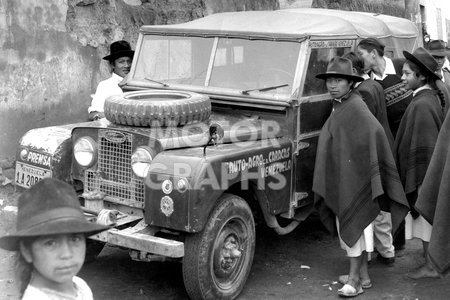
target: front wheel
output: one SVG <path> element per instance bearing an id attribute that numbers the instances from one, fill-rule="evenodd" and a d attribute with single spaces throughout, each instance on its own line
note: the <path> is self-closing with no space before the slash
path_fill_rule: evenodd
<path id="1" fill-rule="evenodd" d="M 255 246 L 255 226 L 251 209 L 243 199 L 234 195 L 224 194 L 211 214 L 203 231 L 186 237 L 185 244 L 185 255 L 183 259 L 183 275 L 185 287 L 191 299 L 233 299 L 237 297 L 243 288 L 251 268 Z"/>

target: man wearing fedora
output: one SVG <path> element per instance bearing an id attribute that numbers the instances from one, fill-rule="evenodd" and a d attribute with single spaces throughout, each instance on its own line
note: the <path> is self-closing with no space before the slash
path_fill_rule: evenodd
<path id="1" fill-rule="evenodd" d="M 436 73 L 438 74 L 445 86 L 448 92 L 445 96 L 446 96 L 446 100 L 445 115 L 450 105 L 450 69 L 449 62 L 447 56 L 450 55 L 450 51 L 445 46 L 445 42 L 442 40 L 433 40 L 428 43 L 428 51 L 433 57 L 437 61 L 438 65 Z"/>
<path id="2" fill-rule="evenodd" d="M 350 261 L 349 273 L 339 276 L 339 282 L 345 285 L 337 291 L 340 296 L 353 297 L 363 293 L 363 290 L 372 286 L 368 271 L 368 252 L 373 252 L 373 222 L 382 209 L 391 212 L 393 229 L 396 229 L 408 211 L 407 201 L 400 182 L 390 144 L 383 128 L 364 102 L 358 91 L 354 89 L 355 82 L 363 81 L 362 77 L 354 75 L 352 62 L 348 58 L 334 57 L 328 65 L 326 73 L 320 74 L 315 77 L 325 80 L 327 88 L 332 98 L 333 110 L 322 128 L 319 136 L 313 180 L 313 190 L 315 194 L 315 206 L 324 225 L 332 233 L 338 232 L 341 248 L 345 250 Z"/>
<path id="3" fill-rule="evenodd" d="M 428 47 L 427 49 L 430 54 L 434 57 L 438 64 L 438 68 L 437 72 L 440 76 L 442 81 L 446 83 L 447 86 L 450 86 L 450 71 L 446 63 L 446 61 L 448 61 L 447 57 L 450 53 L 448 49 L 445 46 L 445 42 L 442 40 L 433 40 L 428 43 Z"/>
<path id="4" fill-rule="evenodd" d="M 129 43 L 124 40 L 113 42 L 110 46 L 110 54 L 104 57 L 103 60 L 109 61 L 110 67 L 113 75 L 109 78 L 100 82 L 97 87 L 95 94 L 92 100 L 91 105 L 88 109 L 89 117 L 90 120 L 96 120 L 104 117 L 104 107 L 105 99 L 110 96 L 121 94 L 123 93 L 122 89 L 118 85 L 129 72 L 134 54 Z"/>

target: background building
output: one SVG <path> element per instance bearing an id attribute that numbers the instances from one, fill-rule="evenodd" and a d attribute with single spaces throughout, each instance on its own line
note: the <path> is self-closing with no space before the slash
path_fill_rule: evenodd
<path id="1" fill-rule="evenodd" d="M 427 33 L 430 39 L 440 39 L 446 42 L 450 42 L 450 1 L 446 0 L 420 0 L 419 6 L 420 10 L 420 16 L 423 27 L 424 35 Z"/>

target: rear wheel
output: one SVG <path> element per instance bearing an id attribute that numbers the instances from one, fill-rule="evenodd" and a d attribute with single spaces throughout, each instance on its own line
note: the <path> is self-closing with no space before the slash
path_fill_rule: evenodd
<path id="1" fill-rule="evenodd" d="M 190 235 L 185 239 L 185 255 L 183 259 L 183 276 L 186 289 L 191 299 L 233 299 L 237 297 L 243 288 L 251 268 L 255 246 L 255 227 L 251 209 L 243 199 L 234 195 L 224 194 L 211 214 L 203 231 L 199 233 Z"/>

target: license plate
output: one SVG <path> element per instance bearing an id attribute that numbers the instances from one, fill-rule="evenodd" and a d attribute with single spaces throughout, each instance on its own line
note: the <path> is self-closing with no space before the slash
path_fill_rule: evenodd
<path id="1" fill-rule="evenodd" d="M 15 184 L 25 188 L 29 188 L 44 178 L 52 176 L 52 171 L 22 163 L 18 162 L 17 161 L 16 165 Z"/>

